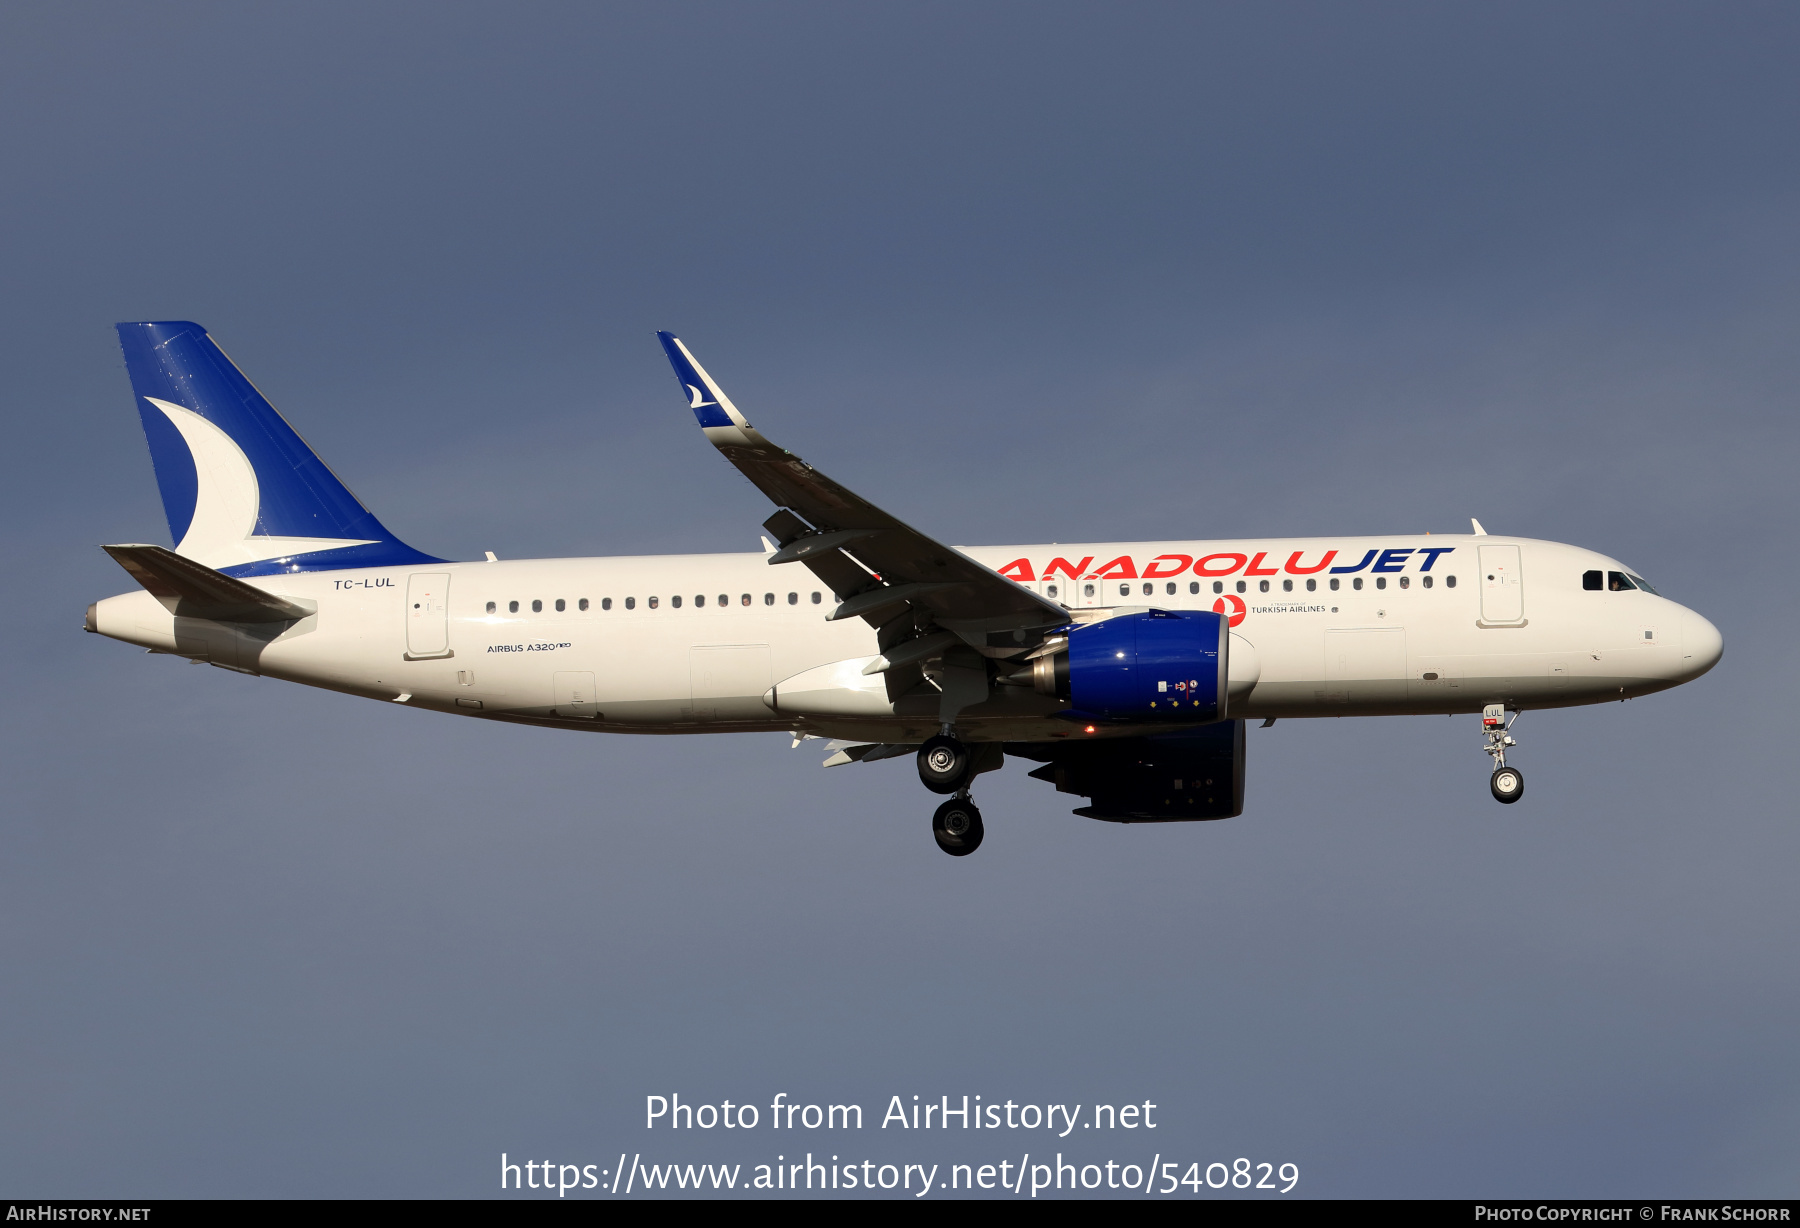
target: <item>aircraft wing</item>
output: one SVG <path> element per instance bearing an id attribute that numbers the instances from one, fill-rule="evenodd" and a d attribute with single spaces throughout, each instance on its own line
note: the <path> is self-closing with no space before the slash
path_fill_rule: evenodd
<path id="1" fill-rule="evenodd" d="M 909 640 L 928 638 L 940 628 L 977 647 L 1000 643 L 1010 650 L 1039 638 L 1041 631 L 1069 623 L 1067 610 L 895 518 L 770 441 L 753 428 L 678 338 L 667 332 L 658 333 L 691 408 L 712 444 L 780 509 L 764 525 L 782 543 L 770 563 L 802 562 L 831 587 L 839 603 L 830 618 L 862 617 L 881 629 L 883 653 Z"/>

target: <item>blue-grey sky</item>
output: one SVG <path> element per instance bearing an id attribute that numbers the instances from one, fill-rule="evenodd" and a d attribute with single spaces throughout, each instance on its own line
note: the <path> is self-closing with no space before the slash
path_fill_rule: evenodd
<path id="1" fill-rule="evenodd" d="M 797 1149 L 879 1159 L 987 1162 L 1060 1148 L 1085 1159 L 1293 1160 L 1313 1196 L 1793 1196 L 1800 1185 L 1800 910 L 1791 766 L 1800 341 L 1800 14 L 1781 4 L 169 5 L 15 4 L 0 11 L 0 358 L 9 374 L 0 480 L 8 609 L 0 880 L 0 1196 L 493 1195 L 500 1154 L 611 1165 L 619 1151 L 754 1164 Z M 168 540 L 111 323 L 200 320 L 369 506 L 412 545 L 452 558 L 752 549 L 766 506 L 696 433 L 651 334 L 676 329 L 760 427 L 895 514 L 966 543 L 1490 528 L 1611 552 L 1722 628 L 1725 660 L 1697 684 L 1631 704 L 1525 716 L 1517 730 L 1530 792 L 1512 809 L 1490 801 L 1475 718 L 1292 722 L 1252 732 L 1247 813 L 1225 824 L 1119 827 L 1087 821 L 1017 765 L 981 783 L 988 842 L 963 862 L 936 851 L 926 795 L 904 761 L 829 770 L 781 737 L 619 739 L 461 722 L 153 657 L 78 630 L 87 602 L 131 587 L 97 543 Z M 972 1096 L 1030 1102 L 1156 1101 L 1155 1139 L 802 1136 L 646 1135 L 642 1098 L 673 1091 L 692 1101 Z"/>

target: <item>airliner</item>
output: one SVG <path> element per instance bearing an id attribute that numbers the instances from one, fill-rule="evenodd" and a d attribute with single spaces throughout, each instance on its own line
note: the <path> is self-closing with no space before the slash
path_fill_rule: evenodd
<path id="1" fill-rule="evenodd" d="M 855 494 L 757 431 L 677 336 L 658 333 L 684 399 L 708 441 L 774 505 L 756 553 L 524 560 L 445 561 L 402 543 L 351 493 L 197 323 L 173 321 L 116 325 L 174 544 L 104 545 L 140 588 L 88 606 L 85 629 L 161 654 L 449 715 L 596 733 L 683 734 L 781 731 L 826 742 L 826 767 L 913 756 L 922 785 L 945 798 L 932 817 L 935 842 L 954 857 L 974 852 L 985 834 L 970 788 L 1010 756 L 1037 764 L 1030 775 L 1087 802 L 1075 815 L 1122 823 L 1228 819 L 1244 812 L 1247 721 L 1403 714 L 1480 714 L 1493 798 L 1509 805 L 1523 796 L 1524 774 L 1506 759 L 1520 712 L 1635 699 L 1700 677 L 1721 658 L 1723 637 L 1706 618 L 1659 594 L 1637 569 L 1579 546 L 1488 534 L 1476 519 L 1469 534 L 973 546 L 944 545 Z"/>

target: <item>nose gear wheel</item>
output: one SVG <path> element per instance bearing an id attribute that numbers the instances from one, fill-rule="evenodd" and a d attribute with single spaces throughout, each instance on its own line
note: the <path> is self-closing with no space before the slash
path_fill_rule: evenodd
<path id="1" fill-rule="evenodd" d="M 1523 774 L 1515 767 L 1502 766 L 1495 769 L 1490 779 L 1490 789 L 1495 799 L 1504 804 L 1514 803 L 1523 795 Z"/>

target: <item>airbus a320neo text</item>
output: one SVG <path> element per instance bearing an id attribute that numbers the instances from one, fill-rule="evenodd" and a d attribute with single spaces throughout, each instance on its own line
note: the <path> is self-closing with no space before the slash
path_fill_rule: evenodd
<path id="1" fill-rule="evenodd" d="M 1248 720 L 1480 712 L 1494 798 L 1516 803 L 1525 778 L 1506 758 L 1519 711 L 1638 698 L 1699 677 L 1721 657 L 1720 632 L 1619 561 L 1573 545 L 1485 534 L 1307 538 L 953 547 L 930 538 L 839 484 L 758 432 L 676 336 L 659 334 L 683 397 L 709 442 L 774 504 L 760 553 L 452 562 L 404 545 L 362 505 L 196 323 L 144 322 L 117 326 L 175 547 L 131 543 L 104 547 L 142 587 L 89 606 L 87 630 L 190 660 L 453 715 L 591 732 L 683 734 L 778 731 L 832 740 L 827 766 L 911 755 L 925 788 L 947 797 L 932 817 L 935 841 L 952 856 L 974 851 L 985 831 L 970 786 L 1012 756 L 1034 762 L 1033 776 L 1086 801 L 1075 814 L 1117 822 L 1224 819 L 1243 812 Z"/>

